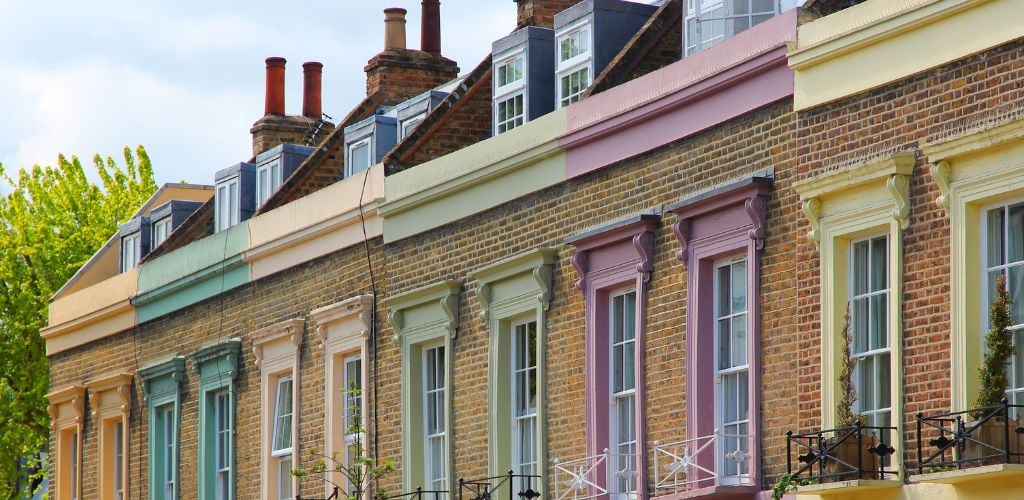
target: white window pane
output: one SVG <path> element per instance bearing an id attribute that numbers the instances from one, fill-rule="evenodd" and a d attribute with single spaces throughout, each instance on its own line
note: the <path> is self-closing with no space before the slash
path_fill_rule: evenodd
<path id="1" fill-rule="evenodd" d="M 1005 210 L 1001 207 L 997 209 L 989 210 L 987 214 L 987 263 L 988 267 L 994 267 L 1005 263 L 1004 256 L 1004 243 L 1003 233 L 1005 226 L 1004 218 L 1005 216 Z"/>
<path id="2" fill-rule="evenodd" d="M 1010 206 L 1008 210 L 1006 235 L 1007 235 L 1007 262 L 1019 262 L 1024 261 L 1024 203 Z"/>
<path id="3" fill-rule="evenodd" d="M 351 173 L 355 173 L 363 171 L 371 167 L 370 146 L 369 142 L 357 144 L 350 148 L 350 166 L 349 170 Z"/>
<path id="4" fill-rule="evenodd" d="M 725 422 L 733 422 L 737 420 L 738 410 L 737 406 L 739 389 L 739 385 L 737 377 L 734 373 L 722 376 L 723 398 L 723 416 Z"/>
<path id="5" fill-rule="evenodd" d="M 292 467 L 292 461 L 290 456 L 286 456 L 281 458 L 279 462 L 278 478 L 279 492 L 279 496 L 280 500 L 291 500 L 293 495 L 292 490 L 292 480 L 290 472 Z"/>
<path id="6" fill-rule="evenodd" d="M 735 313 L 746 311 L 747 307 L 746 265 L 745 261 L 731 265 L 731 286 L 732 312 Z"/>
<path id="7" fill-rule="evenodd" d="M 747 360 L 747 334 L 746 315 L 734 317 L 732 323 L 731 341 L 732 351 L 732 362 L 731 366 L 741 366 L 746 364 Z"/>
<path id="8" fill-rule="evenodd" d="M 1024 324 L 1024 265 L 1017 265 L 1009 269 L 1007 284 L 1007 290 L 1010 295 L 1011 305 L 1011 315 L 1013 323 L 1016 325 Z"/>
<path id="9" fill-rule="evenodd" d="M 888 293 L 870 296 L 871 325 L 870 326 L 870 339 L 869 346 L 871 350 L 888 348 Z"/>

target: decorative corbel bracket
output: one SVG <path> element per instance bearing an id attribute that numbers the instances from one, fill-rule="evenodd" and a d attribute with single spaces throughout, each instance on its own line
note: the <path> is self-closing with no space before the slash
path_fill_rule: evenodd
<path id="1" fill-rule="evenodd" d="M 489 321 L 491 296 L 491 286 L 487 283 L 482 283 L 478 285 L 476 292 L 478 299 L 482 306 L 482 309 L 480 313 L 480 318 L 485 324 Z"/>
<path id="2" fill-rule="evenodd" d="M 542 306 L 545 311 L 549 310 L 552 293 L 552 282 L 553 270 L 551 265 L 541 265 L 534 268 L 532 272 L 533 277 L 541 291 L 538 298 Z"/>
<path id="3" fill-rule="evenodd" d="M 906 230 L 910 224 L 910 219 L 909 176 L 900 174 L 893 174 L 887 179 L 886 186 L 894 202 L 893 215 L 894 219 L 899 222 L 901 229 Z"/>
<path id="4" fill-rule="evenodd" d="M 939 186 L 940 194 L 935 200 L 936 205 L 945 210 L 948 216 L 950 201 L 950 196 L 952 176 L 952 167 L 948 161 L 942 160 L 932 165 L 931 170 L 931 175 L 934 181 Z"/>
<path id="5" fill-rule="evenodd" d="M 571 263 L 575 269 L 578 277 L 574 284 L 574 288 L 580 291 L 585 291 L 586 287 L 586 277 L 589 270 L 588 253 L 587 251 L 577 251 L 571 258 Z"/>
<path id="6" fill-rule="evenodd" d="M 646 283 L 650 281 L 653 270 L 654 246 L 654 233 L 651 231 L 644 231 L 635 235 L 632 240 L 634 248 L 639 256 L 640 260 L 636 265 L 637 272 L 642 274 L 643 283 Z"/>
<path id="7" fill-rule="evenodd" d="M 817 245 L 820 241 L 821 207 L 821 201 L 817 198 L 810 198 L 802 201 L 802 209 L 812 229 L 807 234 L 808 239 Z"/>
<path id="8" fill-rule="evenodd" d="M 672 225 L 672 230 L 680 244 L 680 249 L 675 253 L 676 258 L 684 263 L 684 265 L 688 265 L 689 255 L 689 245 L 691 234 L 691 220 L 688 218 L 679 218 L 676 223 Z"/>
<path id="9" fill-rule="evenodd" d="M 457 333 L 458 317 L 458 303 L 459 299 L 458 295 L 453 294 L 451 295 L 447 295 L 441 298 L 439 303 L 447 319 L 446 328 L 450 337 L 455 338 Z"/>
<path id="10" fill-rule="evenodd" d="M 393 341 L 396 346 L 400 346 L 400 332 L 404 326 L 403 315 L 401 311 L 396 310 L 389 313 L 388 320 L 395 332 L 393 337 Z"/>
<path id="11" fill-rule="evenodd" d="M 752 223 L 752 227 L 748 232 L 750 238 L 755 241 L 755 246 L 757 250 L 763 250 L 766 233 L 767 202 L 764 196 L 753 196 L 744 202 L 744 208 Z"/>

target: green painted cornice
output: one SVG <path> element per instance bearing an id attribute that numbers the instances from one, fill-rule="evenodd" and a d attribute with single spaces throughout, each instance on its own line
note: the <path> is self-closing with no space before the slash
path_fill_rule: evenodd
<path id="1" fill-rule="evenodd" d="M 132 304 L 137 307 L 146 305 L 189 288 L 197 284 L 202 283 L 214 278 L 218 278 L 224 274 L 246 265 L 239 253 L 214 265 L 178 279 L 146 292 L 137 294 L 132 300 Z M 203 296 L 197 300 L 204 300 L 208 296 Z"/>
<path id="2" fill-rule="evenodd" d="M 248 220 L 228 229 L 201 239 L 167 254 L 142 264 L 139 268 L 138 292 L 132 303 L 139 304 L 138 297 L 145 297 L 152 292 L 174 283 L 187 283 L 197 281 L 193 276 L 217 271 L 218 266 L 225 267 L 225 263 L 233 263 L 240 260 L 239 256 L 249 244 Z"/>

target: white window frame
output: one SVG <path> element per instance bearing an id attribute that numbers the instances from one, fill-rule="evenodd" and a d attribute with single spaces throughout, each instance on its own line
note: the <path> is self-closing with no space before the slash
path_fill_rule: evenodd
<path id="1" fill-rule="evenodd" d="M 114 460 L 113 475 L 113 491 L 115 500 L 124 500 L 125 494 L 124 460 L 125 458 L 124 441 L 125 423 L 124 419 L 118 419 L 113 425 L 113 456 Z"/>
<path id="2" fill-rule="evenodd" d="M 631 479 L 612 477 L 607 478 L 607 488 L 612 498 L 635 498 L 635 492 L 638 490 L 636 464 L 640 442 L 636 434 L 637 404 L 636 356 L 637 333 L 636 328 L 636 315 L 639 309 L 639 295 L 635 287 L 630 286 L 612 291 L 608 296 L 608 326 L 609 400 L 610 415 L 609 420 L 609 451 L 612 456 L 608 458 L 610 466 L 609 470 L 620 471 L 627 467 L 634 473 Z M 615 341 L 615 299 L 623 297 L 623 312 L 626 304 L 624 297 L 633 294 L 633 312 L 632 321 L 626 321 L 625 314 L 620 320 L 620 326 L 633 328 L 633 338 L 619 342 Z M 622 376 L 633 375 L 633 388 L 616 391 L 615 384 L 615 347 L 621 347 L 624 356 L 628 353 L 633 355 L 633 367 L 629 371 L 623 365 Z M 626 425 L 633 439 L 631 442 L 620 442 L 618 436 L 623 424 L 619 418 L 618 407 L 625 403 L 631 414 L 631 421 Z M 630 458 L 622 455 L 622 446 L 631 446 L 632 450 Z"/>
<path id="3" fill-rule="evenodd" d="M 988 315 L 991 305 L 992 296 L 989 284 L 989 274 L 997 270 L 1006 277 L 1008 294 L 1010 290 L 1011 280 L 1008 272 L 1013 268 L 1024 267 L 1024 260 L 995 265 L 989 263 L 988 243 L 989 239 L 988 214 L 994 210 L 1001 210 L 1007 215 L 1004 219 L 1003 226 L 1004 235 L 1008 235 L 1009 221 L 1007 210 L 1010 206 L 1024 204 L 1024 198 L 1016 197 L 1011 199 L 985 205 L 980 209 L 981 246 L 981 258 L 980 281 L 982 292 L 982 323 L 981 332 L 987 332 L 990 327 Z M 1008 377 L 1010 385 L 1006 390 L 1007 398 L 1011 404 L 1024 404 L 1024 378 L 1018 379 L 1019 374 L 1024 373 L 1024 353 L 1021 345 L 1024 340 L 1024 323 L 1013 324 L 1010 328 L 1014 344 L 1019 352 L 1012 357 L 1008 372 Z M 1010 241 L 1007 237 L 1003 243 L 1004 259 L 1009 260 L 1009 254 L 1007 246 Z M 984 335 L 980 335 L 981 347 L 981 352 L 985 352 L 984 341 Z"/>
<path id="4" fill-rule="evenodd" d="M 79 486 L 79 436 L 77 428 L 70 431 L 70 446 L 71 450 L 70 455 L 69 480 L 70 486 L 70 500 L 78 500 L 79 496 L 78 492 Z"/>
<path id="5" fill-rule="evenodd" d="M 434 491 L 446 490 L 448 477 L 446 441 L 446 431 L 447 425 L 445 411 L 447 384 L 446 376 L 447 370 L 447 365 L 450 361 L 445 343 L 432 343 L 422 346 L 423 363 L 421 391 L 423 411 L 423 430 L 424 470 L 426 479 L 428 483 L 424 488 Z M 429 353 L 439 351 L 443 353 L 444 362 L 441 367 L 434 366 L 435 379 L 440 384 L 433 388 L 428 387 Z M 432 396 L 436 398 L 435 417 L 439 419 L 439 432 L 432 433 L 429 426 L 430 420 L 428 401 Z M 440 455 L 442 461 L 440 465 L 443 475 L 439 478 L 433 476 L 434 468 L 438 465 L 433 462 L 431 446 L 438 446 L 437 442 L 442 447 Z"/>
<path id="6" fill-rule="evenodd" d="M 240 178 L 236 177 L 218 184 L 215 199 L 215 224 L 217 233 L 239 224 L 240 188 L 239 179 Z"/>
<path id="7" fill-rule="evenodd" d="M 880 383 L 878 374 L 880 369 L 888 370 L 889 387 L 893 376 L 892 370 L 891 327 L 889 320 L 890 301 L 893 300 L 889 248 L 890 242 L 888 233 L 881 233 L 850 240 L 849 257 L 848 294 L 851 313 L 850 335 L 852 343 L 856 345 L 857 328 L 854 301 L 866 299 L 870 302 L 873 297 L 886 295 L 886 302 L 881 311 L 877 311 L 885 320 L 885 335 L 882 343 L 883 347 L 856 353 L 851 345 L 851 355 L 858 360 L 853 376 L 855 387 L 862 387 L 863 372 L 867 358 L 872 358 L 875 371 L 872 375 L 872 393 L 878 401 L 872 402 L 874 407 L 884 403 L 880 398 L 883 387 Z M 889 397 L 888 406 L 869 410 L 865 408 L 867 395 L 863 391 L 859 391 L 856 406 L 857 414 L 866 417 L 868 426 L 885 426 L 892 425 L 893 408 L 892 401 L 892 391 L 886 387 Z M 872 243 L 879 238 L 884 238 L 885 255 L 881 256 L 885 264 L 885 289 L 870 291 L 870 275 L 875 258 Z M 867 275 L 869 292 L 856 294 L 856 245 L 866 242 L 868 247 Z M 888 415 L 888 422 L 875 421 L 882 415 Z M 870 346 L 871 332 L 866 329 L 868 337 L 865 341 Z M 868 327 L 870 328 L 873 323 L 869 312 Z M 887 356 L 888 362 L 880 363 Z"/>
<path id="8" fill-rule="evenodd" d="M 738 33 L 728 33 L 726 23 L 728 19 L 747 18 L 747 29 L 753 27 L 753 17 L 768 15 L 767 11 L 752 12 L 754 0 L 748 0 L 748 14 L 725 15 L 726 2 L 731 0 L 686 0 L 686 10 L 683 23 L 684 47 L 684 57 L 688 57 L 702 51 L 707 50 Z M 700 40 L 701 26 L 701 19 L 718 9 L 722 9 L 722 15 L 709 18 L 708 22 L 722 21 L 722 34 L 711 39 L 706 42 Z M 780 0 L 772 0 L 774 9 L 774 15 L 780 14 L 781 10 Z M 689 25 L 692 20 L 696 20 L 697 32 L 690 34 Z M 697 43 L 691 43 L 692 35 L 697 35 Z M 697 9 L 696 5 L 700 5 L 700 9 Z"/>
<path id="9" fill-rule="evenodd" d="M 526 83 L 529 77 L 528 73 L 525 49 L 521 48 L 502 55 L 494 65 L 493 85 L 494 89 L 493 96 L 493 124 L 494 136 L 506 132 L 528 122 L 528 89 Z M 498 77 L 498 68 L 511 63 L 520 59 L 522 66 L 522 77 L 505 85 L 499 86 Z M 522 97 L 522 116 L 518 115 L 504 121 L 499 121 L 498 105 L 521 95 Z M 512 124 L 504 130 L 500 132 L 501 126 Z M 521 124 L 514 124 L 519 117 L 523 120 Z"/>
<path id="10" fill-rule="evenodd" d="M 356 372 L 358 379 L 357 386 L 360 392 L 360 396 L 354 396 L 347 392 L 343 395 L 344 401 L 344 408 L 345 434 L 344 438 L 345 446 L 346 464 L 353 458 L 348 456 L 349 447 L 355 444 L 360 437 L 361 432 L 351 432 L 354 420 L 358 418 L 361 424 L 363 419 L 362 410 L 363 395 L 362 394 L 363 387 L 362 372 L 363 368 L 362 363 L 363 359 L 360 353 L 356 353 L 344 357 L 342 364 L 342 371 L 343 391 L 350 391 L 353 381 L 350 375 L 350 366 L 357 363 L 357 368 Z M 357 408 L 357 414 L 352 415 L 353 408 Z"/>
<path id="11" fill-rule="evenodd" d="M 231 500 L 231 439 L 232 429 L 230 409 L 231 403 L 231 397 L 228 387 L 209 392 L 212 399 L 214 422 L 214 456 L 216 500 Z M 224 428 L 220 425 L 224 423 Z"/>
<path id="12" fill-rule="evenodd" d="M 291 455 L 293 446 L 293 442 L 294 436 L 290 436 L 287 447 L 280 448 L 276 448 L 278 440 L 282 435 L 281 420 L 288 417 L 289 421 L 294 417 L 294 400 L 292 397 L 291 408 L 282 408 L 282 398 L 284 394 L 289 394 L 289 398 L 293 391 L 293 386 L 294 378 L 289 374 L 278 377 L 275 383 L 276 386 L 275 393 L 274 425 L 271 443 L 271 456 L 276 457 Z M 292 431 L 290 423 L 286 431 L 290 435 Z M 287 385 L 287 393 L 282 389 Z M 287 414 L 282 413 L 282 410 L 288 410 Z"/>
<path id="13" fill-rule="evenodd" d="M 257 167 L 256 178 L 257 208 L 262 206 L 274 193 L 280 187 L 282 180 L 282 161 L 278 159 L 266 163 Z"/>
<path id="14" fill-rule="evenodd" d="M 346 177 L 368 170 L 374 165 L 374 156 L 372 140 L 373 136 L 372 134 L 350 143 L 346 147 L 346 161 L 345 163 Z M 368 153 L 368 165 L 358 171 L 354 170 L 353 157 L 353 150 L 366 145 Z"/>
<path id="15" fill-rule="evenodd" d="M 584 20 L 561 29 L 556 35 L 555 49 L 556 53 L 556 64 L 555 95 L 557 108 L 561 108 L 578 101 L 590 86 L 594 78 L 593 69 L 593 29 L 589 20 Z M 582 42 L 586 44 L 584 50 L 578 54 L 564 61 L 561 58 L 561 45 L 564 40 L 581 33 L 585 33 L 581 38 Z M 584 70 L 585 68 L 587 73 L 587 81 L 585 85 L 581 84 L 578 92 L 563 95 L 562 88 L 562 79 Z M 564 104 L 563 100 L 570 100 Z"/>
<path id="16" fill-rule="evenodd" d="M 175 423 L 175 403 L 169 403 L 162 406 L 157 409 L 160 417 L 162 438 L 163 469 L 163 483 L 162 487 L 165 499 L 174 499 L 177 488 L 177 471 L 175 466 L 177 445 Z"/>
<path id="17" fill-rule="evenodd" d="M 512 436 L 512 453 L 511 462 L 515 473 L 523 476 L 540 475 L 539 464 L 539 451 L 536 446 L 538 431 L 538 399 L 540 398 L 539 373 L 536 356 L 527 360 L 527 366 L 520 367 L 521 358 L 518 354 L 519 335 L 527 335 L 527 348 L 526 355 L 529 359 L 529 349 L 531 345 L 536 346 L 536 341 L 539 334 L 538 325 L 536 319 L 531 318 L 516 321 L 511 324 L 511 361 L 510 365 L 511 373 L 510 381 Z M 520 415 L 517 402 L 519 394 L 517 381 L 520 374 L 525 374 L 528 387 L 531 380 L 536 390 L 530 411 Z M 523 451 L 519 444 L 523 442 L 522 433 L 523 425 L 531 425 L 531 434 L 528 441 L 533 449 L 533 462 L 523 462 Z M 531 343 L 529 337 L 529 327 L 532 323 L 534 330 L 534 337 Z M 522 484 L 527 485 L 528 481 L 523 480 Z"/>
<path id="18" fill-rule="evenodd" d="M 141 251 L 141 231 L 123 237 L 121 242 L 122 272 L 126 272 L 137 267 L 139 263 Z"/>
<path id="19" fill-rule="evenodd" d="M 168 216 L 155 221 L 152 223 L 151 236 L 151 249 L 155 249 L 167 239 L 172 231 L 172 216 Z"/>
<path id="20" fill-rule="evenodd" d="M 720 484 L 727 485 L 749 484 L 751 473 L 748 460 L 736 461 L 736 474 L 727 474 L 728 455 L 738 450 L 750 454 L 748 437 L 751 427 L 749 402 L 750 380 L 749 323 L 750 292 L 747 281 L 749 261 L 745 256 L 734 256 L 714 262 L 713 291 L 715 396 L 715 427 L 720 433 L 716 447 L 716 465 Z M 744 309 L 738 312 L 733 310 L 730 304 L 728 313 L 723 314 L 720 297 L 722 285 L 720 271 L 725 268 L 729 268 L 730 301 L 732 296 L 732 288 L 736 265 L 741 263 L 745 264 L 744 271 L 741 275 L 744 293 Z M 726 390 L 724 380 L 732 376 L 745 377 L 748 395 L 745 399 L 742 394 L 736 393 L 737 415 L 741 404 L 748 405 L 746 418 L 725 422 Z M 719 329 L 721 320 L 730 320 L 730 356 L 734 355 L 732 350 L 738 347 L 743 349 L 745 363 L 722 368 L 721 341 L 723 332 Z M 737 343 L 731 338 L 733 321 L 741 320 L 745 330 L 745 336 L 742 342 Z M 730 431 L 729 427 L 745 427 L 745 432 Z M 738 444 L 738 449 L 728 446 L 730 442 Z"/>
<path id="21" fill-rule="evenodd" d="M 409 135 L 424 121 L 427 115 L 427 110 L 402 120 L 399 124 L 399 131 L 400 135 L 399 140 L 406 138 Z"/>

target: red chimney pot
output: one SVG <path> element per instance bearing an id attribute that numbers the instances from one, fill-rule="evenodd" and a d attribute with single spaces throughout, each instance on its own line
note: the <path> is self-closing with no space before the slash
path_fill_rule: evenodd
<path id="1" fill-rule="evenodd" d="M 421 50 L 428 53 L 436 55 L 441 55 L 441 33 L 440 0 L 422 0 L 421 33 Z"/>
<path id="2" fill-rule="evenodd" d="M 323 64 L 318 62 L 307 62 L 303 64 L 304 82 L 303 109 L 303 115 L 307 117 L 317 119 L 322 116 L 322 76 Z"/>
<path id="3" fill-rule="evenodd" d="M 270 57 L 266 59 L 266 84 L 265 107 L 265 114 L 285 115 L 285 69 L 286 59 L 279 57 Z"/>

